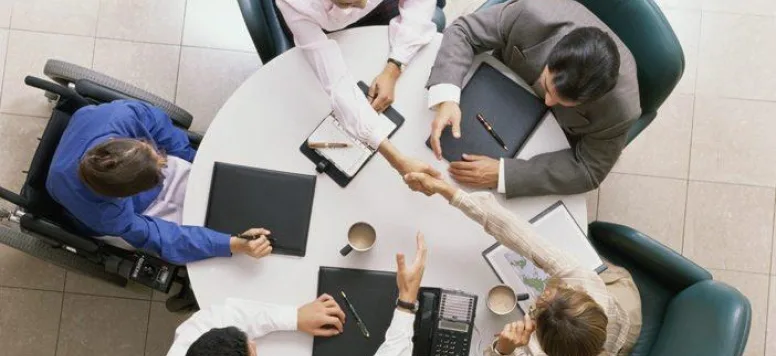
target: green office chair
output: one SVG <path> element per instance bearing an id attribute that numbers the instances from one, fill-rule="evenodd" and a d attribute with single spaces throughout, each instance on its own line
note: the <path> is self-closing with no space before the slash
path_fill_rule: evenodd
<path id="1" fill-rule="evenodd" d="M 589 225 L 589 237 L 599 254 L 613 263 L 629 270 L 639 289 L 642 304 L 643 324 L 640 336 L 631 355 L 678 356 L 692 355 L 715 356 L 737 356 L 743 354 L 750 328 L 752 315 L 750 301 L 737 290 L 724 283 L 713 280 L 709 272 L 665 246 L 637 231 L 625 226 L 601 222 L 595 222 Z"/>
<path id="2" fill-rule="evenodd" d="M 655 119 L 658 109 L 674 89 L 683 74 L 685 63 L 683 52 L 679 42 L 670 25 L 657 5 L 651 0 L 576 0 L 595 14 L 614 31 L 630 50 L 636 61 L 642 114 L 630 130 L 628 137 L 628 144 Z M 507 0 L 487 0 L 480 9 L 505 2 Z"/>

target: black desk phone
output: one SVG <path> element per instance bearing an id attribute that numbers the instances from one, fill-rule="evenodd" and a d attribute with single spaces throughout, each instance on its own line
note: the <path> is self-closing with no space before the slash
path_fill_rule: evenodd
<path id="1" fill-rule="evenodd" d="M 414 327 L 415 331 L 413 356 L 469 356 L 478 296 L 459 291 L 422 287 L 418 293 L 419 309 L 416 315 Z"/>

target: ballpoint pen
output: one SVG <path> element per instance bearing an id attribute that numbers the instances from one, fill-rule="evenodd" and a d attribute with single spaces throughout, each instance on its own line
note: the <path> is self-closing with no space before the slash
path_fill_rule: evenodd
<path id="1" fill-rule="evenodd" d="M 499 135 L 494 131 L 492 127 L 486 120 L 482 114 L 479 113 L 475 116 L 478 120 L 485 128 L 494 139 L 502 146 L 504 150 L 508 151 L 508 149 L 506 145 Z"/>
<path id="2" fill-rule="evenodd" d="M 366 338 L 370 337 L 369 331 L 367 329 L 364 323 L 360 317 L 357 313 L 354 307 L 350 302 L 347 297 L 343 290 L 341 294 L 345 302 L 347 308 L 353 315 L 359 328 L 361 332 Z"/>
<path id="3" fill-rule="evenodd" d="M 312 149 L 319 149 L 340 148 L 346 148 L 350 147 L 350 144 L 346 143 L 334 142 L 308 142 L 307 146 Z"/>
<path id="4" fill-rule="evenodd" d="M 260 235 L 256 236 L 254 235 L 240 234 L 236 237 L 251 241 L 260 238 L 260 236 L 265 236 L 270 243 L 271 247 L 275 245 L 275 239 L 272 237 L 264 235 Z"/>

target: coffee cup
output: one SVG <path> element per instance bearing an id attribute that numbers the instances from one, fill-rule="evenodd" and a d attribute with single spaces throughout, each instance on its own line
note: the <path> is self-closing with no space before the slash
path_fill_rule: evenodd
<path id="1" fill-rule="evenodd" d="M 509 285 L 499 284 L 490 289 L 487 300 L 487 305 L 489 310 L 498 315 L 505 315 L 511 313 L 516 307 L 518 299 L 515 291 Z"/>
<path id="2" fill-rule="evenodd" d="M 376 233 L 374 228 L 369 224 L 365 222 L 357 222 L 351 226 L 348 232 L 348 244 L 341 249 L 339 253 L 343 256 L 347 256 L 351 251 L 365 252 L 371 249 L 376 242 Z"/>

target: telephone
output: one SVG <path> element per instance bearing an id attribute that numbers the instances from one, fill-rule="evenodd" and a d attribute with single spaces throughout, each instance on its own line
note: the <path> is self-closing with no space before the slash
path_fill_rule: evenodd
<path id="1" fill-rule="evenodd" d="M 477 302 L 478 296 L 460 291 L 422 287 L 418 295 L 419 308 L 416 314 L 414 327 L 415 331 L 413 356 L 468 356 L 470 351 Z"/>

